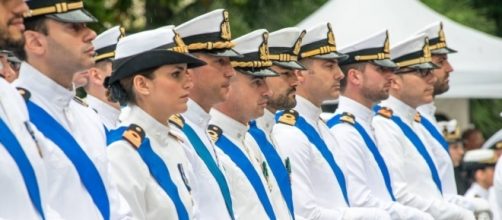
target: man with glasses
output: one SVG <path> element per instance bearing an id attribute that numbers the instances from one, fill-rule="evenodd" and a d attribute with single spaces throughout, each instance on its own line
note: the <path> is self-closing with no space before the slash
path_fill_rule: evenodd
<path id="1" fill-rule="evenodd" d="M 423 34 L 404 41 L 392 48 L 391 53 L 394 62 L 400 67 L 392 81 L 390 89 L 390 97 L 377 106 L 378 114 L 372 122 L 375 132 L 377 144 L 380 148 L 383 157 L 387 163 L 393 183 L 396 200 L 405 205 L 414 207 L 431 215 L 436 219 L 475 219 L 472 212 L 450 203 L 444 198 L 440 177 L 432 156 L 427 150 L 420 135 L 417 131 L 415 120 L 418 120 L 416 108 L 421 105 L 431 102 L 433 97 L 433 85 L 437 80 L 431 71 L 438 67 L 431 62 L 431 55 L 427 37 Z"/>

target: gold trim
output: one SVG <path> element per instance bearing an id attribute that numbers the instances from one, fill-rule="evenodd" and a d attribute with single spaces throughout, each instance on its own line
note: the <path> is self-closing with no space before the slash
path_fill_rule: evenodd
<path id="1" fill-rule="evenodd" d="M 96 61 L 97 61 L 102 59 L 111 58 L 115 56 L 115 51 L 113 51 L 111 52 L 106 53 L 99 55 L 95 56 L 94 59 Z"/>
<path id="2" fill-rule="evenodd" d="M 225 40 L 231 40 L 231 33 L 229 19 L 229 15 L 228 11 L 224 10 L 223 13 L 223 21 L 220 27 L 221 31 L 221 38 Z"/>
<path id="3" fill-rule="evenodd" d="M 293 48 L 293 54 L 297 56 L 299 55 L 301 48 L 301 44 L 303 39 L 306 34 L 306 32 L 307 31 L 303 30 L 295 43 L 294 47 Z"/>
<path id="4" fill-rule="evenodd" d="M 327 24 L 328 30 L 327 36 L 328 42 L 328 43 L 334 46 L 336 46 L 335 40 L 335 36 L 333 32 L 332 27 L 330 23 Z"/>
<path id="5" fill-rule="evenodd" d="M 304 52 L 302 52 L 300 56 L 303 58 L 319 55 L 322 55 L 327 54 L 332 52 L 336 52 L 336 46 L 328 45 L 326 46 L 320 47 L 320 48 Z"/>
<path id="6" fill-rule="evenodd" d="M 176 46 L 168 49 L 168 50 L 177 52 L 182 53 L 189 53 L 188 48 L 183 41 L 179 33 L 175 32 L 174 31 L 175 36 L 174 34 L 173 40 Z"/>
<path id="7" fill-rule="evenodd" d="M 298 57 L 294 55 L 288 54 L 269 54 L 268 57 L 270 60 L 277 61 L 282 61 L 286 62 L 293 61 L 297 61 L 298 59 Z"/>
<path id="8" fill-rule="evenodd" d="M 229 41 L 220 41 L 216 42 L 207 42 L 201 43 L 203 42 L 197 43 L 193 43 L 188 45 L 188 50 L 200 50 L 207 49 L 205 50 L 220 49 L 230 49 L 235 45 L 233 42 Z"/>
<path id="9" fill-rule="evenodd" d="M 30 10 L 23 15 L 25 18 L 30 17 L 48 14 L 59 13 L 63 13 L 74 10 L 84 8 L 84 4 L 83 1 L 79 1 L 81 2 L 68 3 L 66 2 L 58 3 L 54 5 L 41 8 L 33 9 Z"/>
<path id="10" fill-rule="evenodd" d="M 415 59 L 403 61 L 402 62 L 398 62 L 395 64 L 399 67 L 411 66 L 411 65 L 427 63 L 427 62 L 431 62 L 432 60 L 429 56 L 429 58 L 424 57 L 420 57 Z"/>
<path id="11" fill-rule="evenodd" d="M 446 43 L 444 42 L 439 42 L 439 43 L 432 45 L 429 46 L 430 50 L 434 50 L 439 49 L 446 48 Z"/>
<path id="12" fill-rule="evenodd" d="M 272 61 L 231 61 L 231 64 L 235 69 L 236 67 L 241 68 L 254 68 L 269 67 L 273 65 Z"/>
<path id="13" fill-rule="evenodd" d="M 269 58 L 269 54 L 270 54 L 268 46 L 268 32 L 264 32 L 262 36 L 263 38 L 262 44 L 260 45 L 259 49 L 260 59 L 264 60 L 268 60 Z"/>
<path id="14" fill-rule="evenodd" d="M 377 53 L 379 54 L 369 55 L 358 55 L 353 58 L 357 61 L 361 61 L 376 60 L 390 59 L 390 54 L 386 53 Z"/>

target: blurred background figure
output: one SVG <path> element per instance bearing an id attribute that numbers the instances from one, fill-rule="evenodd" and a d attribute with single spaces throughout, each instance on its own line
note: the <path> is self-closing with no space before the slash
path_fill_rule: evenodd
<path id="1" fill-rule="evenodd" d="M 494 151 L 489 149 L 478 149 L 476 150 L 467 151 L 464 158 L 465 168 L 468 172 L 469 178 L 473 181 L 472 184 L 465 194 L 466 197 L 475 198 L 481 198 L 489 201 L 489 189 L 493 186 L 494 171 L 497 160 L 497 158 Z"/>
<path id="2" fill-rule="evenodd" d="M 455 179 L 457 187 L 457 193 L 460 195 L 464 195 L 468 188 L 470 183 L 469 182 L 462 161 L 464 154 L 464 149 L 461 137 L 460 129 L 456 120 L 449 120 L 449 118 L 445 116 L 439 117 L 435 116 L 438 121 L 438 126 L 442 131 L 443 134 L 449 145 L 449 153 L 453 163 Z"/>
<path id="3" fill-rule="evenodd" d="M 10 83 L 11 82 L 18 78 L 19 72 L 19 68 L 21 61 L 13 55 L 13 53 L 9 51 L 5 50 L 0 50 L 0 76 Z"/>
<path id="4" fill-rule="evenodd" d="M 474 128 L 469 128 L 462 133 L 462 140 L 464 147 L 465 151 L 482 148 L 481 147 L 485 141 L 484 137 L 480 129 Z"/>
<path id="5" fill-rule="evenodd" d="M 485 149 L 490 149 L 494 150 L 498 158 L 499 156 L 499 159 L 502 154 L 502 129 L 501 129 L 493 135 L 483 144 L 482 148 Z"/>

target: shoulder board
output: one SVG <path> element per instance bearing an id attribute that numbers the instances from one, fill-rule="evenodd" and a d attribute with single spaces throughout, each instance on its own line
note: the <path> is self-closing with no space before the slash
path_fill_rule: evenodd
<path id="1" fill-rule="evenodd" d="M 221 128 L 215 125 L 209 125 L 208 128 L 208 133 L 212 141 L 215 142 L 219 139 L 223 132 Z"/>
<path id="2" fill-rule="evenodd" d="M 128 128 L 123 134 L 122 138 L 131 144 L 131 145 L 137 149 L 139 148 L 145 139 L 145 133 L 143 129 L 139 126 L 135 124 L 131 124 Z"/>
<path id="3" fill-rule="evenodd" d="M 417 112 L 414 118 L 414 121 L 418 123 L 422 122 L 421 121 L 421 117 L 420 113 Z"/>
<path id="4" fill-rule="evenodd" d="M 182 114 L 174 114 L 176 115 L 172 115 L 169 119 L 169 123 L 173 124 L 174 125 L 180 129 L 183 129 L 183 127 L 185 123 L 184 118 L 180 115 Z"/>
<path id="5" fill-rule="evenodd" d="M 19 93 L 23 98 L 26 102 L 27 101 L 30 99 L 31 95 L 31 93 L 27 90 L 23 88 L 19 87 L 16 88 Z"/>
<path id="6" fill-rule="evenodd" d="M 85 107 L 89 107 L 89 106 L 84 100 L 77 96 L 74 96 L 73 99 L 74 101 L 80 104 Z"/>
<path id="7" fill-rule="evenodd" d="M 288 109 L 290 110 L 285 110 L 279 118 L 278 121 L 280 123 L 288 125 L 293 126 L 295 125 L 299 116 L 299 113 L 296 111 L 292 109 Z"/>
<path id="8" fill-rule="evenodd" d="M 174 132 L 169 132 L 168 135 L 173 138 L 177 140 L 179 142 L 184 143 L 184 139 L 178 135 L 173 133 Z"/>
<path id="9" fill-rule="evenodd" d="M 341 116 L 340 121 L 353 125 L 355 125 L 355 116 L 352 114 L 347 112 L 343 112 Z"/>
<path id="10" fill-rule="evenodd" d="M 393 113 L 392 109 L 391 109 L 387 107 L 383 107 L 378 111 L 378 115 L 382 116 L 389 119 L 392 117 Z"/>

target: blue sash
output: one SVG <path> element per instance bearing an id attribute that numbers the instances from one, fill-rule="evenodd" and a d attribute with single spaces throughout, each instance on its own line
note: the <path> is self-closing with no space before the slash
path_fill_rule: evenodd
<path id="1" fill-rule="evenodd" d="M 168 168 L 162 159 L 152 150 L 149 139 L 146 137 L 137 150 L 137 151 L 144 162 L 147 166 L 152 176 L 171 199 L 175 206 L 179 220 L 186 220 L 190 219 L 188 212 L 185 206 L 180 197 L 176 184 L 171 180 Z M 121 127 L 116 129 L 109 132 L 109 137 L 107 138 L 110 144 L 114 142 L 122 139 L 122 135 L 127 129 L 127 127 Z"/>
<path id="2" fill-rule="evenodd" d="M 207 167 L 217 182 L 226 204 L 227 210 L 232 219 L 234 219 L 234 215 L 233 210 L 231 196 L 227 182 L 223 174 L 217 164 L 208 150 L 202 141 L 192 128 L 188 124 L 184 124 L 182 131 L 187 135 L 190 142 L 199 156 L 204 162 Z"/>
<path id="3" fill-rule="evenodd" d="M 282 195 L 285 200 L 291 215 L 294 220 L 294 211 L 293 204 L 291 183 L 288 171 L 283 163 L 281 158 L 276 150 L 272 144 L 268 140 L 265 133 L 256 126 L 256 121 L 250 121 L 250 127 L 249 132 L 259 145 L 260 149 L 264 155 L 273 173 L 278 185 Z"/>
<path id="4" fill-rule="evenodd" d="M 266 192 L 264 184 L 261 180 L 259 174 L 254 167 L 252 163 L 240 149 L 233 143 L 222 134 L 216 142 L 215 144 L 226 154 L 230 157 L 230 158 L 241 170 L 246 176 L 249 181 L 253 187 L 260 201 L 268 216 L 272 220 L 277 220 L 274 212 L 269 198 Z"/>
<path id="5" fill-rule="evenodd" d="M 425 146 L 417 134 L 413 131 L 411 127 L 410 127 L 401 120 L 401 118 L 395 115 L 392 115 L 390 119 L 399 126 L 402 131 L 408 139 L 408 140 L 412 142 L 415 147 L 427 164 L 431 173 L 434 182 L 438 189 L 441 193 L 442 195 L 442 187 L 438 172 L 432 158 L 428 152 Z M 381 107 L 379 106 L 375 106 L 374 110 L 378 111 Z"/>
<path id="6" fill-rule="evenodd" d="M 0 142 L 14 160 L 16 164 L 21 172 L 25 185 L 31 200 L 34 206 L 42 218 L 45 219 L 40 196 L 38 184 L 34 170 L 28 158 L 17 139 L 15 136 L 2 119 L 0 119 Z"/>
<path id="7" fill-rule="evenodd" d="M 426 117 L 420 116 L 420 122 L 433 137 L 440 143 L 447 152 L 448 154 L 449 152 L 449 145 L 448 143 L 443 136 L 437 129 Z"/>
<path id="8" fill-rule="evenodd" d="M 318 150 L 329 165 L 335 176 L 338 182 L 347 205 L 350 206 L 349 200 L 348 199 L 348 195 L 347 191 L 345 178 L 343 173 L 339 166 L 338 166 L 332 153 L 320 135 L 315 129 L 312 125 L 308 124 L 302 116 L 298 116 L 296 120 L 295 126 L 305 134 L 308 139 Z M 276 115 L 276 120 L 277 122 L 284 112 L 278 112 Z"/>
<path id="9" fill-rule="evenodd" d="M 50 115 L 40 107 L 34 103 L 28 100 L 27 102 L 27 106 L 31 120 L 41 132 L 61 149 L 74 166 L 78 173 L 81 181 L 89 193 L 93 201 L 103 217 L 103 219 L 108 220 L 110 219 L 110 207 L 107 192 L 105 186 L 97 169 L 94 165 L 92 161 L 69 132 L 63 127 Z"/>
<path id="10" fill-rule="evenodd" d="M 366 145 L 372 154 L 377 163 L 384 178 L 384 181 L 388 192 L 390 196 L 393 201 L 397 201 L 393 193 L 393 189 L 392 188 L 390 175 L 388 169 L 384 160 L 377 147 L 374 142 L 364 128 L 357 121 L 353 121 L 356 123 L 353 126 L 358 132 L 361 136 L 366 144 Z M 333 127 L 341 122 L 341 115 L 339 114 L 330 119 L 327 123 L 328 127 L 332 128 Z"/>

